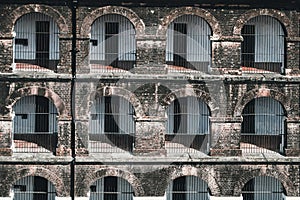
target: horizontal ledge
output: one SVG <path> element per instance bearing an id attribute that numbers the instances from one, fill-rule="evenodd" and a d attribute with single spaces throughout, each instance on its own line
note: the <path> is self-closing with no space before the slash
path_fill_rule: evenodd
<path id="1" fill-rule="evenodd" d="M 216 123 L 220 122 L 221 123 L 241 123 L 243 121 L 242 117 L 210 117 L 210 121 Z"/>

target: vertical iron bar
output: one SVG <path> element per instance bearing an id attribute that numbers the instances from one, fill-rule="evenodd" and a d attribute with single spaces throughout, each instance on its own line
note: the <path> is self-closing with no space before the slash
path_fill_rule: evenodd
<path id="1" fill-rule="evenodd" d="M 71 168 L 70 187 L 70 195 L 72 200 L 75 200 L 75 164 L 76 160 L 75 147 L 75 90 L 76 70 L 76 53 L 77 55 L 76 43 L 77 39 L 76 26 L 77 20 L 76 22 L 77 14 L 76 16 L 77 8 L 77 0 L 72 0 L 71 4 L 72 20 L 72 40 L 71 61 L 72 74 L 71 85 L 71 119 L 72 117 L 71 124 L 71 144 L 72 160 L 70 168 Z"/>

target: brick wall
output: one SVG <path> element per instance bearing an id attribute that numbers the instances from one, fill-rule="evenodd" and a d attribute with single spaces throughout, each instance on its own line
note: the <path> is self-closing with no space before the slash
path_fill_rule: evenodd
<path id="1" fill-rule="evenodd" d="M 108 6 L 106 7 L 79 7 L 77 13 L 77 70 L 75 98 L 76 142 L 77 163 L 76 168 L 75 192 L 76 196 L 86 197 L 93 182 L 105 176 L 116 176 L 126 179 L 134 188 L 135 196 L 163 196 L 170 181 L 178 177 L 190 175 L 197 176 L 207 182 L 213 196 L 240 196 L 242 188 L 252 177 L 263 175 L 275 177 L 284 185 L 288 196 L 300 196 L 299 170 L 298 159 L 300 154 L 299 119 L 299 33 L 299 12 L 294 10 L 248 9 L 182 7 L 178 8 L 156 7 L 136 7 Z M 11 186 L 19 179 L 28 175 L 45 177 L 55 185 L 58 197 L 69 196 L 70 191 L 71 133 L 71 52 L 71 11 L 67 6 L 27 5 L 0 5 L 0 160 L 0 196 L 8 197 Z M 286 157 L 281 158 L 280 162 L 275 160 L 270 161 L 259 158 L 244 158 L 240 149 L 241 113 L 246 104 L 256 97 L 271 97 L 282 104 L 286 112 L 287 142 Z M 12 107 L 17 100 L 27 95 L 39 95 L 50 99 L 59 110 L 58 123 L 59 138 L 56 156 L 47 157 L 29 154 L 24 157 L 15 157 L 12 147 Z M 128 159 L 111 155 L 90 155 L 88 149 L 88 126 L 91 106 L 96 97 L 116 95 L 123 97 L 132 104 L 135 110 L 136 123 L 135 146 Z M 19 17 L 30 12 L 44 13 L 52 17 L 59 25 L 60 33 L 60 60 L 57 72 L 12 72 L 13 54 L 13 36 L 12 32 L 14 24 Z M 106 14 L 118 14 L 128 18 L 136 29 L 137 60 L 135 68 L 127 73 L 90 73 L 89 59 L 90 27 L 95 19 Z M 165 148 L 166 118 L 166 109 L 176 97 L 196 96 L 206 103 L 210 110 L 211 142 L 210 155 L 205 158 L 199 155 L 191 160 L 186 153 L 176 158 L 169 158 Z M 262 74 L 245 75 L 240 70 L 241 31 L 242 27 L 249 19 L 259 15 L 266 15 L 276 18 L 284 27 L 287 36 L 286 75 Z M 174 19 L 185 14 L 197 15 L 205 19 L 212 29 L 212 70 L 210 74 L 192 73 L 169 73 L 165 60 L 166 49 L 166 29 Z"/>

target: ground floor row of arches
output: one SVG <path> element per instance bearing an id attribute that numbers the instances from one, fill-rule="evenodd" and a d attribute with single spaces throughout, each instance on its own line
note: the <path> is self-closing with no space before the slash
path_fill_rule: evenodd
<path id="1" fill-rule="evenodd" d="M 0 166 L 1 181 L 0 186 L 0 200 L 7 200 L 62 200 L 71 199 L 71 180 L 75 181 L 74 192 L 76 199 L 85 200 L 149 200 L 211 200 L 229 198 L 236 200 L 289 200 L 300 196 L 299 171 L 300 165 L 270 165 L 272 164 L 226 165 L 157 165 L 153 163 L 150 165 L 131 165 L 127 164 L 115 166 L 91 165 L 87 164 L 75 166 L 75 173 L 74 177 L 70 174 L 70 165 L 4 165 Z"/>
<path id="2" fill-rule="evenodd" d="M 197 199 L 202 200 L 209 200 L 213 198 L 207 183 L 201 179 L 195 176 L 182 176 L 171 181 L 168 185 L 168 187 L 163 197 L 156 197 L 156 199 L 177 200 L 193 200 Z M 93 200 L 132 200 L 136 199 L 133 188 L 125 179 L 114 176 L 108 176 L 99 179 L 91 185 L 86 199 Z M 15 200 L 56 200 L 56 191 L 53 183 L 42 177 L 38 176 L 28 176 L 18 180 L 13 186 L 11 190 L 11 197 Z M 284 187 L 276 178 L 265 176 L 258 176 L 248 181 L 242 190 L 242 200 L 264 200 L 268 199 L 273 200 L 279 200 L 286 199 L 287 195 Z"/>

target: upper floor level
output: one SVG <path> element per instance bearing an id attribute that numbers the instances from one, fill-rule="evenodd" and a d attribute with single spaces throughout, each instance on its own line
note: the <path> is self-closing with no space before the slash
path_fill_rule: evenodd
<path id="1" fill-rule="evenodd" d="M 72 19 L 72 9 L 66 5 L 64 6 L 44 4 L 3 4 L 0 10 L 2 14 L 10 11 L 10 15 L 1 15 L 0 50 L 0 71 L 4 73 L 8 72 L 37 71 L 70 74 L 72 62 L 72 51 L 76 51 L 76 58 L 77 74 L 103 74 L 107 73 L 134 74 L 167 74 L 185 73 L 199 75 L 204 74 L 217 75 L 230 74 L 239 75 L 258 74 L 299 75 L 300 49 L 300 13 L 297 8 L 289 7 L 282 8 L 234 5 L 201 4 L 197 5 L 183 5 L 164 7 L 157 5 L 148 6 L 135 3 L 130 4 L 108 5 L 87 2 L 86 4 L 81 3 L 75 10 L 77 15 L 76 20 Z M 72 49 L 72 40 L 76 37 L 76 49 Z M 76 27 L 76 35 L 72 34 L 72 25 Z"/>

